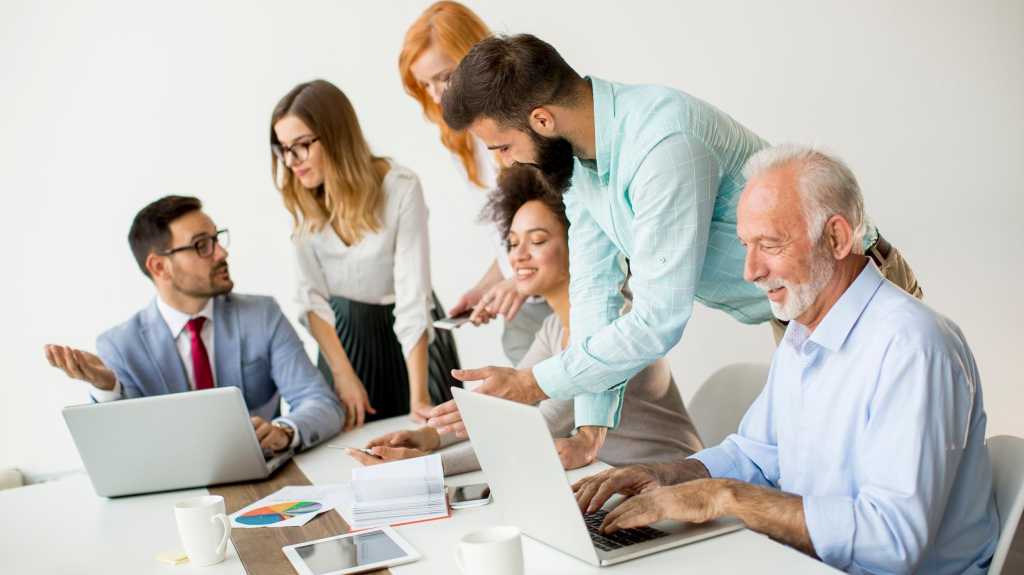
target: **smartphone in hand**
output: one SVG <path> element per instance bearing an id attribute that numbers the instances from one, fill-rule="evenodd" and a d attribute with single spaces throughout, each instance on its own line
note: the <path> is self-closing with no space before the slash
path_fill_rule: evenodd
<path id="1" fill-rule="evenodd" d="M 433 326 L 439 329 L 452 330 L 469 321 L 472 312 L 472 308 L 462 314 L 452 317 L 440 319 L 433 322 Z"/>

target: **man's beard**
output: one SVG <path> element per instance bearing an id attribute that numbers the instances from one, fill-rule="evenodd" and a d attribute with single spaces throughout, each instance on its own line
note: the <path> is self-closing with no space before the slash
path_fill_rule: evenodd
<path id="1" fill-rule="evenodd" d="M 815 247 L 812 254 L 810 266 L 810 280 L 804 283 L 798 283 L 790 282 L 779 279 L 755 282 L 756 286 L 766 292 L 781 287 L 786 287 L 786 298 L 780 303 L 769 301 L 774 316 L 783 321 L 792 321 L 804 313 L 816 300 L 819 295 L 831 280 L 835 269 L 835 263 L 826 246 Z"/>
<path id="2" fill-rule="evenodd" d="M 537 167 L 551 186 L 560 193 L 567 190 L 571 181 L 574 168 L 574 155 L 571 143 L 566 138 L 545 138 L 529 128 L 528 132 L 535 146 L 536 160 L 533 165 Z"/>
<path id="3" fill-rule="evenodd" d="M 211 271 L 209 277 L 204 280 L 198 280 L 192 277 L 187 277 L 183 282 L 176 277 L 172 279 L 172 284 L 176 290 L 185 295 L 196 298 L 205 298 L 214 297 L 230 293 L 233 288 L 233 282 L 229 275 L 225 278 L 219 277 L 219 272 L 227 270 L 227 263 L 225 262 L 214 267 Z"/>

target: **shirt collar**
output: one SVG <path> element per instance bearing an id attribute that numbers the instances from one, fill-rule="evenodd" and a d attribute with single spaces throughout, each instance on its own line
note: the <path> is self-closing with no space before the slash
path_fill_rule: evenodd
<path id="1" fill-rule="evenodd" d="M 157 296 L 156 300 L 158 311 L 168 327 L 174 339 L 178 338 L 188 321 L 194 317 L 205 317 L 208 323 L 213 321 L 213 312 L 214 298 L 210 298 L 205 306 L 196 314 L 191 316 L 180 311 L 172 307 Z"/>
<path id="2" fill-rule="evenodd" d="M 611 142 L 615 113 L 614 86 L 610 83 L 595 77 L 588 76 L 592 89 L 594 112 L 596 161 L 598 176 L 603 185 L 607 185 L 610 171 L 611 151 Z"/>
<path id="3" fill-rule="evenodd" d="M 842 347 L 853 327 L 872 298 L 884 279 L 873 261 L 869 260 L 864 268 L 853 282 L 830 309 L 808 339 L 820 346 L 836 352 Z M 799 327 L 806 329 L 803 325 Z"/>

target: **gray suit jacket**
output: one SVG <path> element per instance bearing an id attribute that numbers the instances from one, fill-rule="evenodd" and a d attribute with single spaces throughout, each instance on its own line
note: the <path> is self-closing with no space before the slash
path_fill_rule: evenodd
<path id="1" fill-rule="evenodd" d="M 214 298 L 214 373 L 217 387 L 235 386 L 241 389 L 250 413 L 271 420 L 279 416 L 281 396 L 292 408 L 284 419 L 299 431 L 300 448 L 308 448 L 336 434 L 343 425 L 343 414 L 339 401 L 309 358 L 296 333 L 272 297 L 236 294 Z M 171 334 L 154 301 L 124 323 L 100 335 L 97 340 L 97 353 L 108 367 L 114 371 L 121 385 L 123 397 L 129 398 L 190 391 L 187 375 Z"/>

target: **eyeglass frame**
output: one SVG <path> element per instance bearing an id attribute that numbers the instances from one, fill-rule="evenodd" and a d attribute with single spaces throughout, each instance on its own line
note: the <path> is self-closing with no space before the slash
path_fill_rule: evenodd
<path id="1" fill-rule="evenodd" d="M 195 240 L 190 245 L 173 248 L 155 253 L 162 256 L 170 256 L 183 251 L 194 250 L 198 257 L 205 258 L 209 258 L 215 253 L 217 244 L 226 249 L 230 244 L 230 233 L 228 229 L 219 229 L 214 235 L 201 237 Z M 210 243 L 209 253 L 203 254 L 200 250 L 199 243 L 209 239 Z M 225 237 L 222 241 L 221 236 Z"/>
<path id="2" fill-rule="evenodd" d="M 309 147 L 320 140 L 318 136 L 314 136 L 306 142 L 299 142 L 295 143 L 290 146 L 285 146 L 279 142 L 271 142 L 271 148 L 272 152 L 277 159 L 286 165 L 288 162 L 287 158 L 289 154 L 294 158 L 296 162 L 302 162 L 308 159 L 309 155 Z M 300 155 L 299 150 L 304 150 Z"/>

